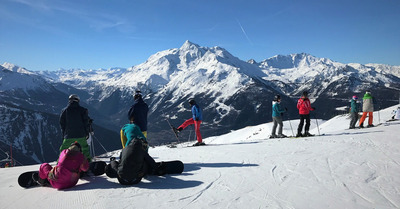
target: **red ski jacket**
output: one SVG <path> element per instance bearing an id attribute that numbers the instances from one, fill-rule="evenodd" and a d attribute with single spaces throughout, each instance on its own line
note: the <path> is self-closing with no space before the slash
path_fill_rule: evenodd
<path id="1" fill-rule="evenodd" d="M 309 112 L 314 110 L 311 106 L 310 100 L 307 98 L 301 98 L 298 100 L 297 107 L 299 110 L 299 114 L 304 115 L 311 113 Z"/>

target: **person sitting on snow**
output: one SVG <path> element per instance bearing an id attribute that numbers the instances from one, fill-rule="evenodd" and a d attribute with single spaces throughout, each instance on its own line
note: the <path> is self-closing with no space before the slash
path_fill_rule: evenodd
<path id="1" fill-rule="evenodd" d="M 133 123 L 124 125 L 124 126 L 121 130 L 121 138 L 123 142 L 126 141 L 125 145 L 121 152 L 119 162 L 112 158 L 110 163 L 106 167 L 106 175 L 111 178 L 118 178 L 119 183 L 123 185 L 130 185 L 139 183 L 144 176 L 148 174 L 161 175 L 165 174 L 165 169 L 163 165 L 158 166 L 152 157 L 148 153 L 148 144 L 144 136 L 137 125 Z"/>
<path id="2" fill-rule="evenodd" d="M 68 149 L 64 149 L 61 153 L 56 166 L 52 167 L 50 164 L 46 163 L 41 164 L 38 175 L 34 175 L 33 179 L 41 185 L 46 186 L 50 184 L 53 187 L 59 189 L 64 189 L 72 187 L 76 185 L 80 177 L 81 173 L 88 171 L 89 167 L 89 163 L 82 151 L 81 145 L 77 142 L 73 142 Z"/>

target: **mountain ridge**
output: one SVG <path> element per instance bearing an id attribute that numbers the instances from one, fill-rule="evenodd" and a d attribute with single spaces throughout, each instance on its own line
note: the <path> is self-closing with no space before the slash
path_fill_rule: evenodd
<path id="1" fill-rule="evenodd" d="M 365 90 L 372 88 L 378 102 L 378 109 L 396 104 L 398 100 L 393 97 L 400 87 L 400 66 L 393 66 L 376 64 L 364 65 L 355 63 L 347 64 L 335 62 L 327 58 L 318 58 L 306 53 L 286 55 L 278 55 L 259 62 L 254 61 L 248 62 L 241 60 L 220 47 L 203 47 L 186 40 L 180 48 L 167 49 L 151 55 L 144 63 L 128 68 L 116 68 L 92 70 L 75 69 L 54 71 L 26 72 L 16 65 L 4 63 L 0 68 L 4 71 L 23 77 L 37 78 L 45 83 L 41 86 L 49 86 L 50 92 L 37 89 L 28 93 L 12 88 L 0 91 L 0 99 L 20 107 L 57 114 L 65 107 L 68 94 L 76 93 L 80 95 L 82 105 L 89 108 L 89 115 L 94 118 L 97 125 L 108 128 L 117 133 L 122 125 L 128 122 L 127 113 L 132 103 L 135 90 L 141 90 L 145 101 L 150 105 L 149 118 L 149 139 L 154 145 L 168 143 L 174 140 L 169 127 L 164 119 L 168 119 L 175 127 L 191 116 L 187 100 L 193 97 L 203 109 L 204 119 L 202 126 L 202 134 L 206 137 L 224 133 L 241 128 L 271 121 L 271 100 L 277 94 L 281 94 L 283 107 L 289 107 L 284 119 L 298 118 L 296 102 L 303 91 L 308 91 L 313 104 L 318 110 L 318 118 L 329 118 L 336 114 L 336 108 L 348 105 L 348 100 L 356 93 L 360 98 Z M 191 131 L 182 132 L 182 138 L 190 137 Z M 7 76 L 1 76 L 1 85 L 6 82 Z M 14 79 L 13 85 L 18 85 L 18 79 Z M 11 73 L 7 68 L 13 69 Z"/>

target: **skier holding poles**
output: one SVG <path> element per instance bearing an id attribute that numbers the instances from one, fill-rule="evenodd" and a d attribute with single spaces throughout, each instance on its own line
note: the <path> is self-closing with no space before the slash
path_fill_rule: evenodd
<path id="1" fill-rule="evenodd" d="M 191 106 L 192 118 L 191 118 L 187 120 L 181 125 L 177 128 L 173 128 L 176 133 L 180 132 L 188 126 L 192 124 L 196 125 L 195 126 L 195 131 L 197 139 L 197 142 L 192 146 L 198 146 L 207 145 L 202 141 L 202 137 L 200 131 L 200 125 L 202 122 L 202 111 L 201 109 L 194 99 L 189 99 L 189 103 Z"/>
<path id="2" fill-rule="evenodd" d="M 280 95 L 276 95 L 272 103 L 272 113 L 273 125 L 272 132 L 270 138 L 283 138 L 288 137 L 282 133 L 283 127 L 282 117 L 283 113 L 287 111 L 287 107 L 283 110 L 280 105 L 281 99 Z M 275 134 L 276 130 L 276 129 L 279 124 L 278 135 Z"/>
<path id="3" fill-rule="evenodd" d="M 305 91 L 302 93 L 302 97 L 298 100 L 297 107 L 299 109 L 300 121 L 296 137 L 311 136 L 315 136 L 311 134 L 310 135 L 309 131 L 311 119 L 310 121 L 310 111 L 316 110 L 315 109 L 315 108 L 311 106 L 310 100 L 309 100 L 307 91 Z M 304 134 L 302 134 L 303 124 L 304 126 L 304 121 L 306 121 Z"/>

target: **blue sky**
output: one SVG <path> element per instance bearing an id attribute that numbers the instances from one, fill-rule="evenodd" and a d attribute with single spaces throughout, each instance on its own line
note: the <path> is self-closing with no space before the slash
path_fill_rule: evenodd
<path id="1" fill-rule="evenodd" d="M 56 70 L 60 68 L 69 69 L 73 68 L 92 69 L 118 67 L 127 68 L 145 62 L 149 56 L 163 50 L 180 47 L 187 40 L 202 46 L 210 47 L 217 46 L 223 47 L 236 57 L 246 61 L 252 58 L 258 62 L 279 54 L 285 55 L 304 52 L 319 57 L 329 58 L 342 63 L 379 63 L 400 66 L 400 0 L 239 0 L 100 0 L 0 0 L 0 63 L 9 62 L 31 70 Z"/>

